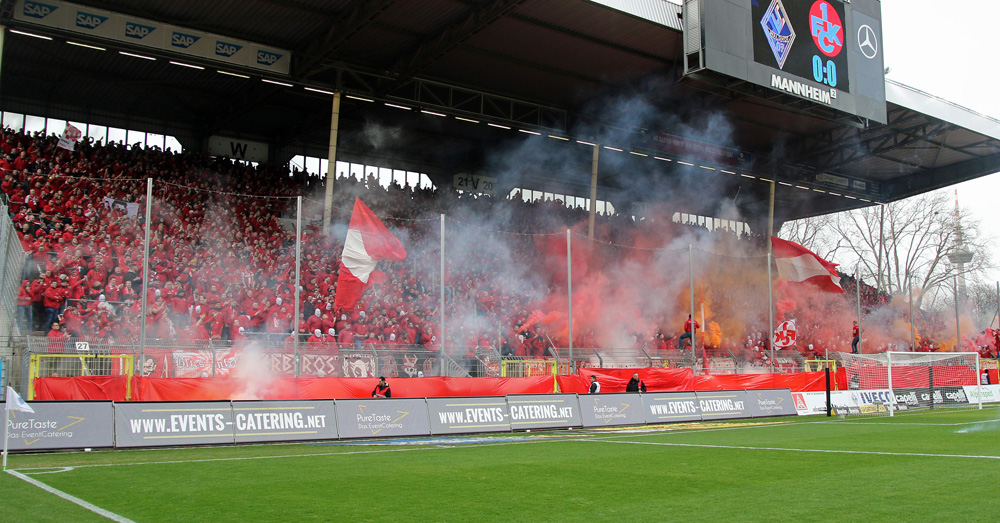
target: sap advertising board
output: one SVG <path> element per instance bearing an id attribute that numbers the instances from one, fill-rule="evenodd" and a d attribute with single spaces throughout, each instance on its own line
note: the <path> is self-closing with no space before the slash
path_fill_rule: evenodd
<path id="1" fill-rule="evenodd" d="M 880 2 L 876 0 L 855 0 L 848 2 L 836 0 L 698 0 L 702 24 L 697 28 L 701 33 L 705 68 L 881 123 L 886 123 L 886 109 Z M 694 29 L 685 27 L 688 34 Z M 742 32 L 733 28 L 746 28 Z"/>
<path id="2" fill-rule="evenodd" d="M 247 41 L 145 19 L 57 0 L 17 0 L 12 17 L 19 22 L 131 45 L 135 45 L 182 55 L 186 55 L 285 75 L 289 73 L 291 57 L 290 51 Z"/>

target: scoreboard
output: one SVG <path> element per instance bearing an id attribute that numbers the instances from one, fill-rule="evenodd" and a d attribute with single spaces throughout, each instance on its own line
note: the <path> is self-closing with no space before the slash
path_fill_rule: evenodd
<path id="1" fill-rule="evenodd" d="M 885 90 L 880 0 L 684 0 L 685 73 L 689 74 L 709 70 L 773 89 L 854 115 L 882 123 L 886 121 Z"/>

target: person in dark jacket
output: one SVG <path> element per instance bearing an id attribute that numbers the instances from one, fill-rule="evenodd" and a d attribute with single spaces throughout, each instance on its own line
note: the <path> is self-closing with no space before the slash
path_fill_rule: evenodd
<path id="1" fill-rule="evenodd" d="M 385 377 L 380 377 L 379 382 L 375 388 L 372 392 L 371 396 L 374 398 L 391 398 L 391 391 Z"/>
<path id="2" fill-rule="evenodd" d="M 634 373 L 631 379 L 628 383 L 626 387 L 626 392 L 640 392 L 645 393 L 647 389 L 645 384 L 639 378 L 638 373 Z"/>

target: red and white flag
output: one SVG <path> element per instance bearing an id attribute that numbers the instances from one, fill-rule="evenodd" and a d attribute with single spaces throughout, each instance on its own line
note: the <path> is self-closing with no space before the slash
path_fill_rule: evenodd
<path id="1" fill-rule="evenodd" d="M 797 336 L 797 330 L 794 320 L 785 320 L 776 329 L 773 336 L 772 342 L 775 347 L 786 348 L 795 344 Z"/>
<path id="2" fill-rule="evenodd" d="M 338 278 L 335 305 L 335 309 L 350 309 L 355 305 L 368 285 L 380 283 L 385 280 L 385 275 L 375 269 L 377 260 L 385 260 L 396 261 L 406 259 L 407 252 L 401 243 L 360 199 L 356 197 L 344 246 Z"/>
<path id="3" fill-rule="evenodd" d="M 64 132 L 57 143 L 57 147 L 73 151 L 75 147 L 75 142 L 81 138 L 82 132 L 77 128 L 67 122 Z"/>
<path id="4" fill-rule="evenodd" d="M 824 260 L 808 249 L 796 243 L 771 236 L 772 246 L 779 277 L 790 282 L 811 283 L 826 291 L 831 292 L 843 293 L 844 291 L 840 284 L 840 278 L 836 270 L 837 264 Z"/>

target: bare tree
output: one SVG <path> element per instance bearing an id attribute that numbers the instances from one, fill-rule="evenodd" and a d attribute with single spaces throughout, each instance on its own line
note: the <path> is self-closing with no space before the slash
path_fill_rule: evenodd
<path id="1" fill-rule="evenodd" d="M 975 282 L 968 286 L 968 297 L 972 307 L 972 317 L 978 330 L 982 330 L 988 327 L 997 328 L 997 315 L 998 311 L 997 292 L 997 287 L 995 283 L 991 284 L 983 282 Z"/>
<path id="2" fill-rule="evenodd" d="M 873 286 L 892 295 L 914 290 L 915 307 L 923 307 L 925 298 L 931 301 L 928 306 L 939 305 L 936 300 L 954 295 L 949 284 L 958 269 L 949 260 L 957 245 L 959 219 L 946 191 L 937 191 L 882 205 L 876 205 L 842 213 L 806 219 L 810 223 L 789 225 L 788 234 L 803 239 L 802 244 L 818 253 L 825 252 L 833 262 L 860 264 L 862 278 L 874 277 Z M 994 265 L 988 246 L 990 240 L 982 231 L 979 221 L 962 215 L 960 223 L 963 247 L 974 255 L 972 261 L 964 265 L 963 277 L 975 283 Z M 850 265 L 845 265 L 843 272 L 851 273 Z"/>
<path id="3" fill-rule="evenodd" d="M 832 259 L 840 245 L 839 239 L 831 234 L 836 215 L 828 214 L 789 222 L 782 225 L 778 233 L 781 238 L 798 243 L 811 250 L 824 259 Z"/>

